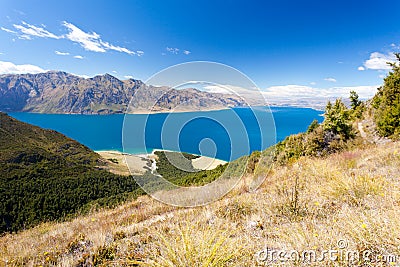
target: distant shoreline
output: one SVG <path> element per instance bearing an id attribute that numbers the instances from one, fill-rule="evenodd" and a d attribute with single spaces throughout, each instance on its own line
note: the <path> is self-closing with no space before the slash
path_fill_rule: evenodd
<path id="1" fill-rule="evenodd" d="M 104 113 L 52 113 L 24 111 L 0 111 L 1 112 L 9 114 L 12 113 L 26 113 L 35 114 L 56 115 L 83 115 L 92 116 L 123 115 L 144 115 L 167 114 L 190 113 L 201 112 L 205 112 L 222 111 L 231 109 L 252 108 L 258 108 L 262 107 L 271 108 L 296 108 L 311 109 L 317 111 L 324 111 L 324 108 L 314 106 L 291 105 L 283 104 L 281 105 L 275 104 L 271 105 L 251 106 L 242 106 L 222 108 L 211 109 L 197 110 L 189 110 L 167 111 L 169 110 L 161 111 L 147 111 L 143 110 L 127 113 L 120 112 Z"/>

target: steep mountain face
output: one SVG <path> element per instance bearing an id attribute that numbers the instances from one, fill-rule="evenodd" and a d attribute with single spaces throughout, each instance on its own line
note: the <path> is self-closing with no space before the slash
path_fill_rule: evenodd
<path id="1" fill-rule="evenodd" d="M 45 73 L 35 74 L 20 74 L 0 75 L 0 110 L 8 112 L 19 111 L 46 113 L 98 114 L 125 113 L 133 96 L 134 97 L 129 113 L 155 111 L 179 111 L 216 109 L 246 105 L 242 99 L 234 95 L 212 94 L 194 89 L 177 90 L 166 87 L 157 87 L 145 84 L 141 81 L 132 79 L 122 81 L 108 74 L 96 76 L 92 78 L 84 78 L 63 72 L 50 71 Z"/>

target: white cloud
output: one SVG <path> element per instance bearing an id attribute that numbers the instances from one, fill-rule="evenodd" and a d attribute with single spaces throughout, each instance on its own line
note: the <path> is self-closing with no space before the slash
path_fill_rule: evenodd
<path id="1" fill-rule="evenodd" d="M 31 36 L 38 37 L 47 38 L 60 39 L 64 37 L 62 36 L 58 36 L 48 31 L 43 27 L 39 27 L 29 24 L 25 22 L 22 22 L 22 25 L 14 24 L 12 25 L 17 29 L 23 34 L 18 37 L 25 39 L 31 39 Z"/>
<path id="2" fill-rule="evenodd" d="M 55 53 L 55 54 L 64 56 L 69 55 L 71 54 L 67 52 L 61 52 L 56 50 Z"/>
<path id="3" fill-rule="evenodd" d="M 69 32 L 66 36 L 66 38 L 81 45 L 83 48 L 89 51 L 98 52 L 106 52 L 106 50 L 104 49 L 99 41 L 100 37 L 101 36 L 94 32 L 90 33 L 87 33 L 83 31 L 74 25 L 65 21 L 64 20 L 63 25 L 68 28 Z"/>
<path id="4" fill-rule="evenodd" d="M 11 62 L 8 62 L 0 61 L 0 74 L 15 74 L 34 73 L 42 73 L 46 71 L 41 68 L 39 67 L 34 65 L 28 64 L 17 65 Z"/>
<path id="5" fill-rule="evenodd" d="M 125 75 L 127 76 L 124 76 L 124 78 L 129 79 L 133 79 L 133 76 L 129 75 Z"/>
<path id="6" fill-rule="evenodd" d="M 32 40 L 33 39 L 30 35 L 22 34 L 23 35 L 18 35 L 18 39 L 28 40 Z"/>
<path id="7" fill-rule="evenodd" d="M 249 89 L 235 85 L 225 84 L 214 84 L 207 82 L 202 81 L 198 81 L 192 80 L 194 81 L 187 81 L 179 86 L 173 88 L 180 90 L 190 88 L 194 88 L 198 90 L 207 92 L 211 93 L 232 94 L 247 94 L 251 93 L 258 92 L 258 88 L 253 88 Z"/>
<path id="8" fill-rule="evenodd" d="M 316 85 L 316 82 L 310 82 L 311 85 Z"/>
<path id="9" fill-rule="evenodd" d="M 226 84 L 227 85 L 213 84 L 204 84 L 204 82 L 189 81 L 179 89 L 190 88 L 190 84 L 194 84 L 194 88 L 211 93 L 236 94 L 249 99 L 253 98 L 250 96 L 259 96 L 259 91 L 267 100 L 280 99 L 293 100 L 306 98 L 310 99 L 323 98 L 336 98 L 340 97 L 345 98 L 349 97 L 349 93 L 353 90 L 357 92 L 362 99 L 368 99 L 375 95 L 376 92 L 379 85 L 367 86 L 347 86 L 323 88 L 319 88 L 311 86 L 298 85 L 294 85 L 272 86 L 260 91 L 256 88 L 247 88 Z"/>
<path id="10" fill-rule="evenodd" d="M 119 46 L 114 45 L 102 40 L 100 35 L 95 32 L 85 32 L 76 26 L 71 23 L 64 21 L 62 25 L 68 29 L 68 33 L 64 35 L 57 35 L 46 30 L 44 25 L 38 26 L 32 25 L 22 21 L 21 24 L 13 24 L 14 28 L 18 30 L 18 32 L 2 27 L 0 29 L 6 32 L 10 33 L 15 34 L 21 39 L 25 39 L 30 40 L 34 37 L 46 38 L 61 39 L 67 39 L 71 41 L 79 44 L 86 50 L 94 52 L 99 52 L 103 53 L 107 51 L 107 50 L 111 50 L 129 54 L 130 55 L 134 55 L 141 56 L 145 53 L 140 50 L 136 51 L 132 51 L 127 48 Z"/>
<path id="11" fill-rule="evenodd" d="M 122 52 L 132 55 L 137 53 L 126 48 L 112 45 L 107 42 L 100 41 L 101 44 L 107 49 L 116 51 L 121 52 Z"/>
<path id="12" fill-rule="evenodd" d="M 71 23 L 64 21 L 63 24 L 70 32 L 64 36 L 73 42 L 80 44 L 83 48 L 89 51 L 95 52 L 99 52 L 103 53 L 107 51 L 107 50 L 111 50 L 126 53 L 130 55 L 136 55 L 140 56 L 143 55 L 144 51 L 132 51 L 127 48 L 114 45 L 102 40 L 100 35 L 94 32 L 89 33 L 82 30 L 76 26 Z"/>
<path id="13" fill-rule="evenodd" d="M 393 53 L 385 54 L 383 54 L 378 52 L 374 52 L 370 54 L 370 58 L 364 62 L 364 64 L 365 68 L 369 69 L 380 70 L 388 70 L 392 68 L 386 63 L 389 62 L 394 62 L 396 59 Z"/>
<path id="14" fill-rule="evenodd" d="M 203 87 L 203 90 L 210 93 L 215 93 L 228 94 L 232 94 L 232 89 L 225 85 L 208 85 Z"/>
<path id="15" fill-rule="evenodd" d="M 80 55 L 75 55 L 74 58 L 79 59 L 83 59 L 84 57 Z"/>
<path id="16" fill-rule="evenodd" d="M 89 75 L 81 74 L 70 73 L 76 76 L 78 76 L 86 79 L 91 78 Z"/>
<path id="17" fill-rule="evenodd" d="M 178 54 L 179 52 L 179 48 L 177 48 L 167 47 L 166 50 L 172 54 Z"/>
<path id="18" fill-rule="evenodd" d="M 18 33 L 14 31 L 7 28 L 1 27 L 0 29 L 6 32 L 14 34 L 16 34 Z"/>
<path id="19" fill-rule="evenodd" d="M 198 88 L 203 91 L 205 91 L 211 93 L 232 94 L 234 94 L 242 96 L 242 97 L 254 95 L 259 95 L 259 89 L 254 87 L 252 88 L 247 88 L 236 85 L 225 84 L 223 85 L 219 84 L 203 85 L 199 83 L 200 86 L 195 87 Z"/>
<path id="20" fill-rule="evenodd" d="M 100 35 L 94 32 L 85 32 L 76 26 L 71 23 L 64 21 L 62 25 L 68 29 L 68 33 L 63 35 L 57 35 L 46 30 L 44 25 L 38 26 L 32 25 L 25 22 L 21 22 L 21 24 L 13 24 L 14 28 L 19 31 L 15 31 L 2 27 L 1 26 L 1 30 L 10 33 L 15 34 L 21 39 L 25 39 L 30 40 L 34 37 L 46 38 L 61 39 L 67 39 L 75 43 L 77 43 L 86 50 L 94 52 L 99 52 L 103 53 L 109 50 L 111 50 L 129 54 L 130 55 L 134 55 L 141 56 L 145 53 L 140 50 L 136 51 L 132 51 L 127 48 L 114 45 L 102 40 Z M 61 55 L 63 54 L 55 53 Z"/>
<path id="21" fill-rule="evenodd" d="M 303 98 L 327 98 L 348 97 L 351 90 L 356 91 L 360 97 L 365 99 L 370 98 L 375 95 L 378 85 L 374 86 L 357 86 L 341 87 L 321 88 L 317 88 L 308 86 L 298 85 L 286 85 L 282 86 L 272 86 L 263 91 L 263 95 L 267 98 L 286 98 L 290 99 Z"/>
<path id="22" fill-rule="evenodd" d="M 166 47 L 166 51 L 170 52 L 169 53 L 177 55 L 178 54 L 181 52 L 186 55 L 192 54 L 191 53 L 191 51 L 187 50 L 182 50 L 176 47 Z M 166 53 L 162 53 L 162 55 L 166 55 Z"/>
<path id="23" fill-rule="evenodd" d="M 338 81 L 334 78 L 330 77 L 323 79 L 326 81 L 332 82 L 336 82 Z"/>
<path id="24" fill-rule="evenodd" d="M 364 71 L 365 69 L 363 66 L 359 66 L 357 69 L 360 71 Z"/>
<path id="25" fill-rule="evenodd" d="M 112 70 L 112 74 L 113 73 L 117 74 L 117 71 L 116 70 Z"/>

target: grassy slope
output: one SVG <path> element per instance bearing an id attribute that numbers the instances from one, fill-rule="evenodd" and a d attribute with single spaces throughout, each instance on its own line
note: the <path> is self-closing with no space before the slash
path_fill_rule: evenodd
<path id="1" fill-rule="evenodd" d="M 343 239 L 347 240 L 349 249 L 371 250 L 373 255 L 388 254 L 400 255 L 400 241 L 397 234 L 400 230 L 400 182 L 398 176 L 400 168 L 400 142 L 377 146 L 365 144 L 362 148 L 331 155 L 324 159 L 304 157 L 293 163 L 275 168 L 268 176 L 261 188 L 255 193 L 247 192 L 244 179 L 241 187 L 223 199 L 205 207 L 181 209 L 164 205 L 145 196 L 112 210 L 107 210 L 62 223 L 46 223 L 18 234 L 2 236 L 0 242 L 0 259 L 8 262 L 11 266 L 25 264 L 57 264 L 67 266 L 80 262 L 85 263 L 128 265 L 138 261 L 143 261 L 154 267 L 156 262 L 168 267 L 167 260 L 175 266 L 198 266 L 208 260 L 212 261 L 208 266 L 256 266 L 254 253 L 267 247 L 303 250 L 310 249 L 337 249 L 337 241 Z M 338 261 L 336 266 L 347 266 L 345 262 Z"/>

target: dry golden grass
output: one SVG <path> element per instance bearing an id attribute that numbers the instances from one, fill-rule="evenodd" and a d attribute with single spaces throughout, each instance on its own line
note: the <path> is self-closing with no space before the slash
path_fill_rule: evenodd
<path id="1" fill-rule="evenodd" d="M 37 227 L 13 235 L 8 234 L 0 238 L 0 265 L 13 266 L 90 266 L 94 264 L 100 266 L 133 266 L 137 264 L 146 266 L 264 266 L 265 261 L 257 263 L 256 253 L 265 249 L 302 251 L 314 249 L 319 257 L 324 250 L 335 249 L 340 251 L 353 250 L 361 252 L 371 251 L 371 256 L 397 255 L 397 263 L 374 263 L 370 266 L 395 266 L 400 264 L 400 142 L 376 146 L 372 146 L 332 155 L 325 159 L 303 158 L 289 165 L 273 169 L 262 186 L 255 192 L 246 192 L 245 182 L 226 197 L 207 206 L 187 209 L 166 206 L 146 196 L 112 210 L 106 210 L 62 223 L 45 223 Z M 368 266 L 362 262 L 347 262 L 344 257 L 339 257 L 334 261 L 313 262 L 289 261 L 284 266 Z M 348 247 L 340 250 L 338 240 L 343 240 Z M 273 263 L 267 262 L 266 266 L 282 266 L 278 261 Z"/>

